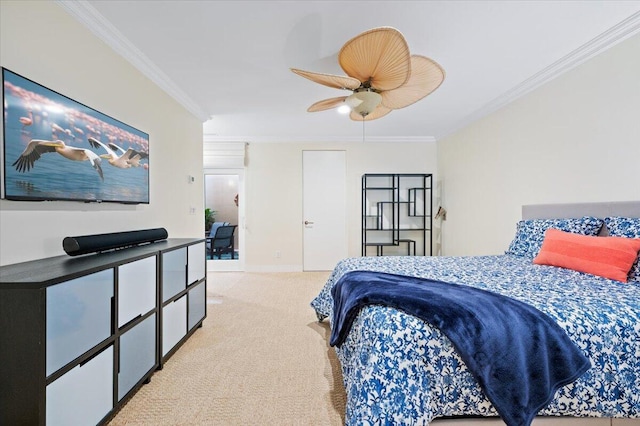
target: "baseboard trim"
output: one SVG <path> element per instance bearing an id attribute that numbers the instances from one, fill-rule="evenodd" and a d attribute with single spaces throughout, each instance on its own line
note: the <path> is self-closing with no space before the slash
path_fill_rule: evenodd
<path id="1" fill-rule="evenodd" d="M 303 272 L 303 269 L 302 265 L 250 265 L 252 266 L 247 265 L 244 270 L 247 272 Z"/>

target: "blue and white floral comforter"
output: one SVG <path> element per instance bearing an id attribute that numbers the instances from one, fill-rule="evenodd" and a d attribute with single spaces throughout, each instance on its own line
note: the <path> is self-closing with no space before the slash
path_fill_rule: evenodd
<path id="1" fill-rule="evenodd" d="M 356 270 L 378 271 L 433 279 L 472 286 L 500 293 L 530 304 L 555 319 L 575 343 L 591 359 L 592 368 L 574 382 L 558 390 L 552 403 L 538 413 L 542 415 L 555 415 L 640 418 L 640 283 L 622 283 L 561 268 L 532 264 L 531 259 L 510 255 L 468 257 L 367 257 L 346 259 L 339 262 L 323 289 L 311 303 L 320 319 L 331 317 L 333 304 L 330 289 L 345 272 Z M 344 344 L 336 350 L 341 365 L 347 396 L 346 421 L 347 425 L 392 424 L 426 425 L 435 418 L 444 416 L 469 415 L 497 416 L 496 412 L 445 336 L 425 322 L 395 309 L 381 306 L 370 306 L 360 311 Z"/>

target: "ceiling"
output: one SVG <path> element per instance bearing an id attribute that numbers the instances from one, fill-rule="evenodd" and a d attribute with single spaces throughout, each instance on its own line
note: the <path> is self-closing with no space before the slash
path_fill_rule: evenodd
<path id="1" fill-rule="evenodd" d="M 640 1 L 579 1 L 174 1 L 117 1 L 90 0 L 75 2 L 57 2 L 204 122 L 205 139 L 224 141 L 334 141 L 381 140 L 411 141 L 436 140 L 503 106 L 565 71 L 640 31 Z M 364 31 L 378 26 L 393 26 L 404 34 L 412 54 L 421 54 L 438 62 L 446 71 L 445 81 L 438 90 L 417 103 L 369 123 L 355 122 L 333 110 L 309 113 L 305 110 L 316 101 L 350 93 L 317 84 L 292 73 L 289 68 L 344 75 L 337 61 L 337 53 L 346 41 Z"/>

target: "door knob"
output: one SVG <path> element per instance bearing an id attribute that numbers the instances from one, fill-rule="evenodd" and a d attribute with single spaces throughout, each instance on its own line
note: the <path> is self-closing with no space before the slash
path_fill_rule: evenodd
<path id="1" fill-rule="evenodd" d="M 314 223 L 313 221 L 309 221 L 305 220 L 304 223 L 306 225 L 314 224 Z"/>

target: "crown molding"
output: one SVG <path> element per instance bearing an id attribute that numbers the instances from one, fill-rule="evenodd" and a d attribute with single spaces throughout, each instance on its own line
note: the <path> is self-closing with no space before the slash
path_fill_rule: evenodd
<path id="1" fill-rule="evenodd" d="M 444 132 L 436 136 L 437 141 L 496 111 L 550 81 L 630 37 L 640 32 L 640 11 L 629 17 L 552 64 L 503 94 L 466 117 Z"/>
<path id="2" fill-rule="evenodd" d="M 221 137 L 215 134 L 209 134 L 205 133 L 203 136 L 203 142 L 208 143 L 206 142 L 217 143 L 248 143 L 250 138 L 234 137 Z"/>
<path id="3" fill-rule="evenodd" d="M 211 118 L 165 74 L 92 6 L 85 0 L 54 0 L 62 8 L 125 59 L 179 103 L 197 118 L 203 122 Z"/>
<path id="4" fill-rule="evenodd" d="M 203 139 L 205 143 L 209 142 L 214 143 L 234 142 L 257 143 L 436 143 L 436 138 L 432 136 L 422 136 L 418 137 L 406 136 L 402 136 L 398 137 L 394 136 L 387 137 L 375 136 L 365 136 L 364 141 L 362 137 L 329 136 L 307 137 L 287 137 L 271 136 L 257 137 L 253 136 L 235 137 L 230 137 L 220 136 L 213 134 L 204 134 Z"/>

